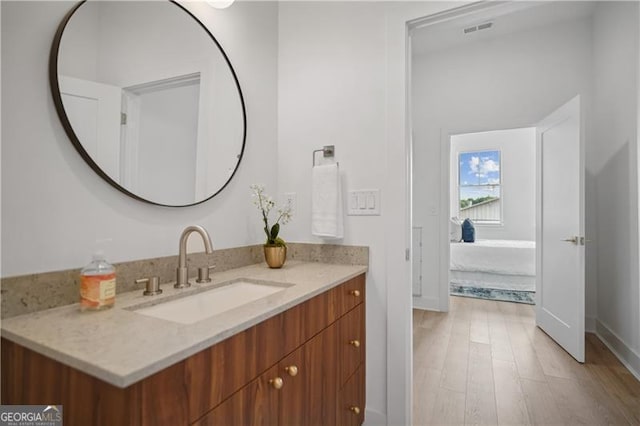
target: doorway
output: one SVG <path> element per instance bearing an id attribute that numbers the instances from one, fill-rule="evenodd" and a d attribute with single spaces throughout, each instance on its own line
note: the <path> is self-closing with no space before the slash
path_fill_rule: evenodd
<path id="1" fill-rule="evenodd" d="M 459 154 L 454 162 L 451 158 L 451 142 L 465 134 L 457 129 L 471 129 L 488 134 L 495 129 L 528 128 L 530 133 L 547 116 L 570 99 L 591 90 L 591 75 L 585 70 L 590 62 L 591 5 L 584 3 L 571 4 L 561 3 L 535 4 L 507 13 L 493 8 L 492 14 L 466 15 L 457 20 L 436 23 L 411 31 L 411 81 L 413 152 L 413 227 L 422 228 L 422 281 L 419 304 L 414 297 L 414 307 L 444 311 L 449 310 L 450 274 L 449 243 L 452 212 L 461 212 L 460 206 L 451 206 L 450 202 L 460 203 L 459 195 L 450 191 L 449 183 L 458 171 Z M 584 337 L 584 251 L 579 239 L 584 237 L 583 198 L 576 201 L 578 208 L 572 211 L 576 219 L 575 226 L 556 229 L 543 242 L 539 233 L 542 214 L 549 213 L 541 208 L 542 196 L 552 192 L 537 193 L 537 202 L 527 210 L 536 214 L 528 222 L 530 230 L 527 240 L 541 242 L 529 248 L 535 251 L 536 275 L 542 270 L 540 245 L 555 239 L 572 244 L 570 258 L 575 254 L 578 259 L 554 277 L 559 277 L 578 272 L 575 286 L 571 283 L 572 293 L 563 300 L 578 300 L 578 307 L 570 312 L 571 321 L 565 321 L 565 313 L 548 300 L 538 298 L 538 318 L 555 317 L 553 325 L 541 323 L 542 328 L 559 332 L 553 337 L 570 350 L 575 358 L 582 361 L 584 350 L 573 346 L 573 341 Z M 505 223 L 514 223 L 521 214 L 505 211 L 502 204 L 493 218 L 487 218 L 482 231 L 487 232 L 506 229 Z M 537 180 L 535 187 L 542 188 L 541 137 L 547 137 L 538 128 L 535 159 Z M 481 152 L 495 163 L 500 157 L 499 150 L 489 144 Z M 574 151 L 580 168 L 584 166 L 581 151 Z M 544 64 L 564 62 L 564 67 L 540 67 Z M 489 203 L 494 207 L 502 201 L 499 196 Z M 585 187 L 579 183 L 574 186 L 577 194 Z M 578 99 L 576 120 L 580 120 L 580 104 Z M 546 189 L 553 189 L 553 183 L 545 182 Z M 549 157 L 546 164 L 554 164 L 554 157 Z M 440 236 L 429 242 L 428 235 Z M 562 332 L 559 323 L 568 325 Z M 581 140 L 578 126 L 577 141 Z"/>
<path id="2" fill-rule="evenodd" d="M 535 259 L 536 219 L 536 127 L 456 134 L 449 137 L 450 162 L 448 183 L 450 206 L 449 295 L 530 304 L 535 304 L 536 264 Z"/>
<path id="3" fill-rule="evenodd" d="M 637 243 L 632 241 L 637 230 L 633 217 L 637 212 L 636 176 L 630 171 L 637 167 L 634 146 L 637 136 L 635 132 L 637 79 L 637 38 L 628 36 L 637 33 L 637 7 L 620 2 L 615 5 L 598 2 L 593 13 L 588 12 L 581 17 L 587 21 L 585 37 L 593 42 L 593 46 L 576 47 L 574 53 L 592 48 L 592 59 L 583 58 L 583 69 L 586 75 L 577 72 L 571 77 L 564 66 L 576 58 L 532 64 L 531 70 L 543 73 L 553 68 L 545 65 L 562 65 L 553 71 L 565 73 L 565 89 L 574 88 L 573 94 L 584 93 L 581 117 L 586 117 L 588 137 L 587 186 L 590 218 L 587 222 L 591 236 L 598 232 L 598 241 L 586 246 L 587 264 L 586 313 L 590 332 L 595 332 L 602 341 L 624 354 L 621 358 L 632 365 L 638 365 L 637 357 L 629 355 L 635 333 L 622 339 L 614 335 L 628 329 L 616 321 L 622 318 L 618 312 L 625 312 L 626 318 L 637 315 L 637 289 L 634 285 L 630 289 L 625 285 L 637 270 Z M 528 125 L 564 101 L 571 98 L 571 93 L 530 119 L 528 123 L 523 118 L 542 98 L 558 94 L 564 88 L 541 87 L 532 97 L 522 96 L 527 85 L 513 86 L 512 94 L 518 93 L 521 110 L 503 110 L 500 118 L 483 100 L 490 99 L 497 104 L 506 101 L 495 89 L 501 79 L 496 73 L 480 82 L 487 96 L 478 95 L 466 102 L 458 96 L 464 89 L 478 87 L 476 69 L 471 70 L 481 55 L 471 52 L 446 76 L 457 80 L 458 86 L 452 91 L 445 84 L 439 84 L 439 91 L 431 91 L 430 96 L 443 102 L 430 112 L 429 119 L 440 119 L 455 106 L 459 114 L 466 114 L 466 123 L 443 119 L 435 129 L 426 125 L 427 114 L 415 117 L 416 81 L 415 63 L 420 61 L 413 50 L 407 64 L 410 70 L 408 83 L 414 88 L 407 93 L 412 116 L 407 119 L 411 129 L 410 148 L 419 145 L 425 134 L 429 140 L 429 157 L 446 163 L 443 147 L 450 129 L 468 128 L 481 131 L 510 126 L 504 118 L 522 119 L 519 125 Z M 409 21 L 411 46 L 415 43 L 412 23 L 417 28 L 457 18 L 460 24 L 474 24 L 459 11 L 434 15 L 424 14 L 421 21 Z M 513 70 L 533 56 L 528 48 L 521 46 L 512 51 L 517 61 L 500 63 L 504 69 Z M 627 198 L 632 206 L 631 210 L 610 187 L 633 188 Z M 549 33 L 549 20 L 540 19 L 540 25 L 535 31 L 541 43 Z M 562 236 L 562 242 L 570 247 L 581 240 L 575 236 Z M 437 183 L 442 183 L 432 166 L 439 167 L 436 160 L 428 164 L 429 171 Z M 430 236 L 425 233 L 422 250 L 428 253 Z M 614 263 L 623 267 L 625 273 L 620 275 L 609 266 Z M 431 272 L 439 275 L 437 285 L 443 272 L 437 270 L 438 262 L 433 262 Z M 601 84 L 599 92 L 588 85 L 594 78 Z M 447 211 L 439 211 L 437 207 L 430 212 L 448 219 Z M 612 311 L 613 295 L 623 302 Z M 573 25 L 566 22 L 560 26 L 569 34 Z M 431 62 L 431 72 L 441 66 L 442 61 Z M 565 13 L 557 13 L 555 24 L 567 17 Z M 552 51 L 559 47 L 555 42 L 546 40 Z M 615 146 L 598 142 L 604 139 L 617 142 Z M 598 279 L 607 285 L 603 292 L 597 285 Z M 439 40 L 431 33 L 432 45 L 438 45 Z M 567 2 L 555 2 L 554 8 L 566 6 Z M 491 128 L 481 119 L 493 119 Z M 421 135 L 416 131 L 419 126 L 428 132 Z M 427 195 L 439 201 L 438 194 L 432 192 Z M 600 152 L 606 153 L 606 159 L 600 160 Z M 430 250 L 440 256 L 437 246 Z M 632 115 L 625 116 L 621 111 L 631 111 Z M 431 289 L 433 297 L 441 292 Z M 478 11 L 467 9 L 468 15 Z M 621 225 L 624 232 L 615 232 Z M 589 32 L 589 21 L 594 24 Z M 414 157 L 412 168 L 417 167 Z"/>

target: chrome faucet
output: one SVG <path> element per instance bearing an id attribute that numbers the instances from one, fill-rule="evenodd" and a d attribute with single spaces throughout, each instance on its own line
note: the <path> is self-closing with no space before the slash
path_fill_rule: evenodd
<path id="1" fill-rule="evenodd" d="M 200 226 L 188 226 L 182 233 L 180 237 L 179 248 L 179 262 L 177 270 L 177 280 L 174 286 L 176 288 L 182 288 L 189 287 L 187 262 L 186 253 L 187 247 L 186 249 L 187 240 L 191 233 L 196 232 L 202 237 L 204 244 L 206 253 L 210 254 L 213 252 L 211 240 L 206 230 Z"/>

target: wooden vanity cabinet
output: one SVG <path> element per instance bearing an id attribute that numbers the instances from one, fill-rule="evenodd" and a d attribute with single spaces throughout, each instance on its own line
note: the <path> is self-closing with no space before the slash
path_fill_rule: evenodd
<path id="1" fill-rule="evenodd" d="M 63 404 L 64 425 L 142 425 L 146 426 L 173 425 L 360 425 L 364 420 L 365 392 L 365 279 L 363 274 L 291 308 L 124 389 L 115 387 L 2 338 L 2 404 Z M 43 386 L 42 371 L 48 383 Z"/>

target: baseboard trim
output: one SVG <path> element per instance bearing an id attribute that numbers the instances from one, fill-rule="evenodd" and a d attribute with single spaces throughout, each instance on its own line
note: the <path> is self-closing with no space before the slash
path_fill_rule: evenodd
<path id="1" fill-rule="evenodd" d="M 440 306 L 438 298 L 433 298 L 413 297 L 413 308 L 435 311 L 440 311 Z"/>
<path id="2" fill-rule="evenodd" d="M 596 331 L 595 333 L 599 338 L 631 373 L 640 381 L 640 355 L 626 344 L 619 336 L 600 321 L 596 319 Z"/>
<path id="3" fill-rule="evenodd" d="M 362 426 L 387 426 L 387 416 L 377 411 L 366 408 L 365 411 L 365 420 Z"/>
<path id="4" fill-rule="evenodd" d="M 585 331 L 591 333 L 596 333 L 596 318 L 592 317 L 585 317 Z"/>

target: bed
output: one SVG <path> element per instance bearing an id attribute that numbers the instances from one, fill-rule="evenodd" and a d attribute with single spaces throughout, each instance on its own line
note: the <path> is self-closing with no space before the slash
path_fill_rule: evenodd
<path id="1" fill-rule="evenodd" d="M 450 243 L 450 285 L 452 294 L 529 303 L 533 303 L 535 292 L 535 242 L 519 240 L 478 240 L 473 243 Z"/>

